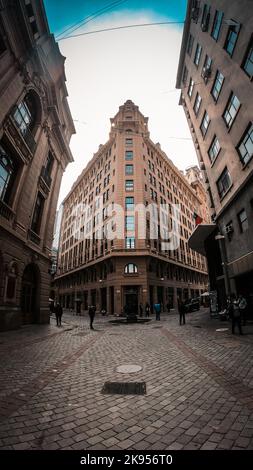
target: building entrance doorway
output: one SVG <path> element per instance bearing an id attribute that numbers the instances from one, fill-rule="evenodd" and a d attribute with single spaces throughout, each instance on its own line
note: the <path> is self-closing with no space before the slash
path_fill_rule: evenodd
<path id="1" fill-rule="evenodd" d="M 134 286 L 128 286 L 124 288 L 124 311 L 126 311 L 126 310 L 130 313 L 135 313 L 133 314 L 138 315 L 138 287 Z"/>
<path id="2" fill-rule="evenodd" d="M 22 277 L 21 296 L 21 304 L 22 320 L 22 324 L 36 323 L 39 319 L 39 312 L 38 297 L 39 291 L 38 293 L 39 283 L 38 268 L 32 264 L 28 264 L 25 269 Z"/>

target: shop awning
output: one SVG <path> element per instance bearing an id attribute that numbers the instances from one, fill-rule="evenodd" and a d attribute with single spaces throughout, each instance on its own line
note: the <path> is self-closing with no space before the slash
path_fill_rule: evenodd
<path id="1" fill-rule="evenodd" d="M 193 250 L 205 256 L 206 256 L 206 254 L 204 244 L 205 241 L 212 232 L 217 228 L 216 224 L 198 224 L 189 239 L 188 242 L 189 247 Z"/>

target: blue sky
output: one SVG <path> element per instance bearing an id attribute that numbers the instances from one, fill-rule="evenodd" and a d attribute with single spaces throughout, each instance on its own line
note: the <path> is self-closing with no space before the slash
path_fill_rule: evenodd
<path id="1" fill-rule="evenodd" d="M 57 34 L 66 27 L 77 22 L 96 11 L 105 7 L 113 2 L 113 0 L 60 0 L 44 0 L 44 2 L 48 18 L 51 31 Z M 176 21 L 184 21 L 187 2 L 187 0 L 126 0 L 116 7 L 116 5 L 109 11 L 119 11 L 126 10 L 137 13 L 136 12 L 145 10 L 150 12 L 155 16 L 161 16 L 172 19 Z M 92 22 L 90 22 L 89 27 L 92 26 Z M 105 15 L 101 15 L 102 19 Z"/>
<path id="2" fill-rule="evenodd" d="M 151 141 L 160 143 L 162 149 L 181 171 L 198 162 L 182 106 L 178 106 L 180 91 L 175 89 L 176 77 L 183 30 L 183 24 L 166 24 L 102 32 L 59 41 L 60 51 L 66 59 L 65 66 L 69 104 L 77 133 L 72 137 L 70 145 L 74 158 L 74 163 L 69 164 L 63 177 L 58 204 L 65 198 L 71 187 L 100 145 L 108 140 L 110 129 L 110 118 L 116 114 L 119 108 L 126 100 L 131 99 L 145 116 L 149 117 L 149 128 Z M 106 13 L 99 16 L 73 34 L 128 25 L 168 21 L 177 22 L 184 21 L 187 0 L 71 0 L 44 0 L 50 28 L 56 36 L 68 27 L 114 2 L 121 4 L 115 5 Z"/>

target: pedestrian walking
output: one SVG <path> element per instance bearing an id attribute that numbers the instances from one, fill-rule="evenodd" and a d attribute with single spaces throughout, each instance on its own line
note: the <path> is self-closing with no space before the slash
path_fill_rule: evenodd
<path id="1" fill-rule="evenodd" d="M 155 305 L 154 303 L 154 308 L 156 315 L 156 320 L 160 320 L 161 306 L 161 305 L 158 301 Z"/>
<path id="2" fill-rule="evenodd" d="M 145 306 L 145 313 L 146 317 L 149 317 L 150 315 L 150 306 L 148 302 L 147 302 Z"/>
<path id="3" fill-rule="evenodd" d="M 144 316 L 143 315 L 143 305 L 141 302 L 139 306 L 140 317 Z"/>
<path id="4" fill-rule="evenodd" d="M 88 311 L 88 312 L 90 319 L 90 329 L 94 330 L 93 325 L 93 323 L 96 311 L 96 307 L 94 306 L 89 306 Z"/>
<path id="5" fill-rule="evenodd" d="M 55 311 L 57 326 L 59 326 L 60 328 L 61 324 L 61 320 L 63 312 L 63 310 L 59 302 L 57 302 L 55 309 Z"/>
<path id="6" fill-rule="evenodd" d="M 186 310 L 184 302 L 178 297 L 178 307 L 179 319 L 179 323 L 181 327 L 182 323 L 185 324 L 185 314 Z"/>
<path id="7" fill-rule="evenodd" d="M 240 335 L 242 335 L 243 334 L 241 326 L 241 318 L 239 304 L 239 299 L 236 299 L 236 298 L 235 294 L 231 294 L 229 308 L 228 306 L 229 316 L 232 321 L 232 334 L 235 334 L 235 326 L 237 325 Z"/>
<path id="8" fill-rule="evenodd" d="M 239 304 L 240 316 L 244 326 L 246 325 L 247 307 L 247 302 L 245 298 L 241 295 L 239 295 L 239 300 L 238 298 Z"/>
<path id="9" fill-rule="evenodd" d="M 168 301 L 166 308 L 167 306 L 167 312 L 170 313 L 170 304 Z"/>

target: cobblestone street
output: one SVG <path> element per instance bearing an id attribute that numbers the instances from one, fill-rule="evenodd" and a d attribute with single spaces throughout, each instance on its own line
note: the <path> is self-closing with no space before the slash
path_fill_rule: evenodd
<path id="1" fill-rule="evenodd" d="M 211 318 L 208 309 L 186 315 L 186 325 L 179 326 L 177 313 L 163 314 L 160 321 L 155 321 L 153 315 L 149 323 L 124 325 L 111 323 L 112 317 L 95 316 L 94 331 L 89 330 L 87 317 L 74 316 L 65 312 L 63 316 L 63 326 L 58 329 L 54 317 L 48 326 L 28 326 L 15 331 L 0 334 L 1 373 L 0 404 L 1 410 L 0 449 L 144 449 L 148 450 L 207 449 L 253 449 L 253 324 L 244 327 L 244 336 L 232 335 L 230 323 Z M 146 382 L 147 395 L 111 395 L 101 393 L 104 383 L 109 382 Z M 116 367 L 126 364 L 141 365 L 142 370 L 135 373 L 123 374 L 116 371 Z"/>

